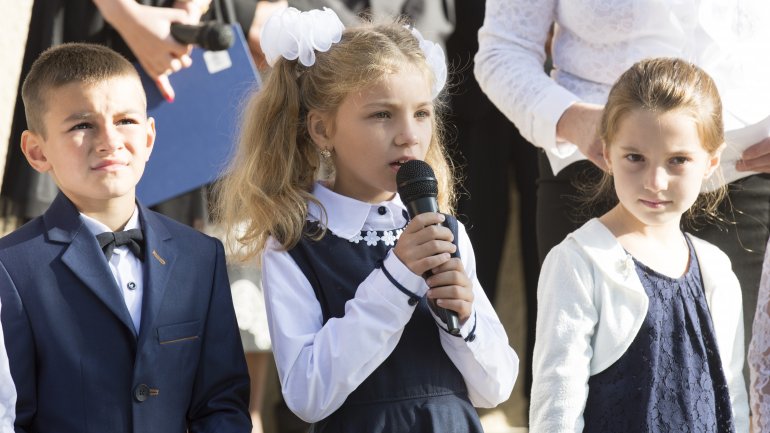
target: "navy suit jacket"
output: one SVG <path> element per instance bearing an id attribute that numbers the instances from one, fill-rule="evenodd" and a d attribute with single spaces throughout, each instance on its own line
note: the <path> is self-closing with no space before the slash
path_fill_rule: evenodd
<path id="1" fill-rule="evenodd" d="M 137 336 L 125 302 L 94 235 L 84 226 L 74 205 L 61 193 L 44 214 L 0 240 L 0 281 L 1 317 L 12 376 L 18 392 L 16 432 L 99 433 L 144 433 L 251 432 L 251 424 L 248 412 L 249 379 L 227 279 L 224 251 L 219 241 L 140 206 L 140 221 L 145 233 L 144 290 L 140 332 Z"/>

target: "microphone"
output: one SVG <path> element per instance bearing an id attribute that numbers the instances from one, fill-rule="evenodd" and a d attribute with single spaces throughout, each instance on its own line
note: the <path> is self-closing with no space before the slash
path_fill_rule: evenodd
<path id="1" fill-rule="evenodd" d="M 230 47 L 234 40 L 234 36 L 231 26 L 213 21 L 203 23 L 193 25 L 178 23 L 172 23 L 170 29 L 171 35 L 180 43 L 197 45 L 205 50 L 216 51 L 224 50 Z"/>
<path id="2" fill-rule="evenodd" d="M 418 160 L 410 160 L 403 164 L 399 169 L 396 177 L 398 193 L 406 206 L 410 219 L 422 213 L 439 211 L 437 202 L 438 184 L 433 169 L 426 162 Z M 447 326 L 448 331 L 455 336 L 460 334 L 459 318 L 456 312 L 436 306 L 432 300 L 429 305 L 433 311 Z M 457 257 L 456 251 L 451 257 Z"/>

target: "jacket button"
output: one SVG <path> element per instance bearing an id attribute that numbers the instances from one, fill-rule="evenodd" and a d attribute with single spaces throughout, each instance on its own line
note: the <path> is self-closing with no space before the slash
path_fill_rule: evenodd
<path id="1" fill-rule="evenodd" d="M 408 301 L 408 305 L 412 306 L 416 305 L 419 301 L 419 298 L 415 297 L 410 297 Z"/>
<path id="2" fill-rule="evenodd" d="M 144 384 L 141 384 L 136 387 L 134 391 L 134 395 L 135 399 L 139 402 L 144 402 L 149 396 L 149 392 L 150 390 L 148 385 Z"/>

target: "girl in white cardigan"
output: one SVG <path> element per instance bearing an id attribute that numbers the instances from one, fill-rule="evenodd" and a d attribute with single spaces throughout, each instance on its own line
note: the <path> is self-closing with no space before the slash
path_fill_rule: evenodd
<path id="1" fill-rule="evenodd" d="M 575 231 L 549 253 L 542 268 L 538 291 L 537 329 L 533 363 L 534 377 L 530 413 L 530 432 L 748 432 L 748 408 L 743 376 L 743 340 L 741 292 L 728 257 L 713 245 L 682 232 L 680 225 L 684 212 L 713 213 L 724 189 L 698 196 L 705 182 L 718 168 L 724 140 L 720 98 L 712 79 L 697 66 L 678 59 L 649 59 L 635 64 L 612 86 L 599 130 L 609 171 L 595 193 L 614 188 L 617 204 L 606 214 Z"/>

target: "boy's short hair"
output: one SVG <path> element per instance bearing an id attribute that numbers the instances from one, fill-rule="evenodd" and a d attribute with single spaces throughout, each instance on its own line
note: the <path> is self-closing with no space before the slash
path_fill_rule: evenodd
<path id="1" fill-rule="evenodd" d="M 139 80 L 139 76 L 136 69 L 124 56 L 105 46 L 87 43 L 67 43 L 46 49 L 34 62 L 22 85 L 22 97 L 24 104 L 28 129 L 45 137 L 46 133 L 43 117 L 47 109 L 46 102 L 46 92 L 53 89 L 75 82 L 91 84 L 120 76 L 132 76 Z"/>

